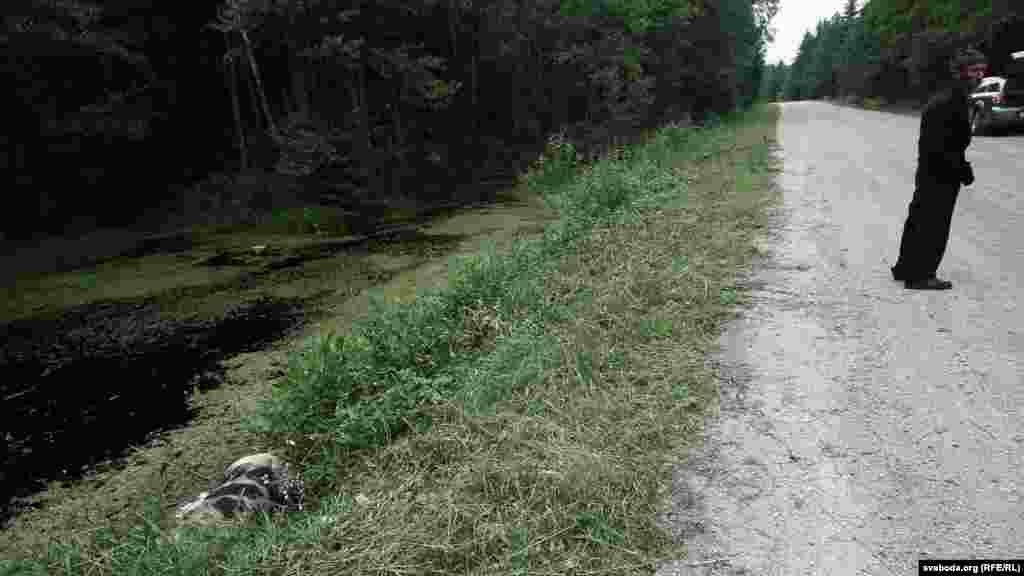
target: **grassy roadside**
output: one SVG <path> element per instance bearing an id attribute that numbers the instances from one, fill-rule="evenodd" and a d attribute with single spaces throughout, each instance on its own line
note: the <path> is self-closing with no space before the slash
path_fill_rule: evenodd
<path id="1" fill-rule="evenodd" d="M 764 208 L 774 200 L 767 140 L 774 140 L 777 108 L 764 106 L 705 130 L 668 127 L 654 133 L 646 145 L 616 152 L 587 168 L 578 167 L 572 147 L 554 140 L 544 161 L 523 178 L 522 186 L 545 195 L 562 215 L 539 239 L 518 241 L 508 253 L 491 250 L 452 265 L 447 289 L 401 302 L 381 302 L 373 314 L 347 334 L 322 336 L 292 361 L 285 382 L 250 426 L 270 436 L 307 482 L 307 511 L 286 517 L 258 519 L 242 527 L 189 528 L 172 545 L 165 503 L 152 501 L 135 525 L 72 534 L 23 561 L 0 561 L 1 574 L 248 574 L 257 573 L 434 574 L 650 574 L 657 561 L 684 553 L 654 522 L 665 502 L 669 464 L 699 438 L 704 415 L 716 408 L 716 377 L 704 364 L 704 356 L 715 347 L 721 323 L 733 315 L 744 294 L 734 282 L 755 253 L 754 242 L 767 221 Z"/>

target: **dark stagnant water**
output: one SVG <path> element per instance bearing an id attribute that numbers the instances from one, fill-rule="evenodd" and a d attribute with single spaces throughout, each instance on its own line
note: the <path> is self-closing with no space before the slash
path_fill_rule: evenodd
<path id="1" fill-rule="evenodd" d="M 77 480 L 95 464 L 124 454 L 127 448 L 143 444 L 153 433 L 185 425 L 193 415 L 187 399 L 197 382 L 216 382 L 223 370 L 218 362 L 229 355 L 259 349 L 301 322 L 301 305 L 297 302 L 264 298 L 238 304 L 217 319 L 167 321 L 157 312 L 154 300 L 143 299 L 100 302 L 67 309 L 45 318 L 28 318 L 0 326 L 0 443 L 0 527 L 19 511 L 19 499 L 39 491 L 49 480 Z"/>

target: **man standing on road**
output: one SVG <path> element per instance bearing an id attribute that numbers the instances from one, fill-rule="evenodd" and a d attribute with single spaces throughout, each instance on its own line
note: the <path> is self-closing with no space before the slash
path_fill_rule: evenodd
<path id="1" fill-rule="evenodd" d="M 915 178 L 915 190 L 903 231 L 898 261 L 891 269 L 894 279 L 904 282 L 907 289 L 945 290 L 952 287 L 952 283 L 936 278 L 936 272 L 947 245 L 952 215 L 961 184 L 970 185 L 974 180 L 971 165 L 966 161 L 965 151 L 971 140 L 968 94 L 986 74 L 987 64 L 983 54 L 971 47 L 958 52 L 949 63 L 953 77 L 952 85 L 932 96 L 922 113 L 918 145 L 918 163 Z"/>

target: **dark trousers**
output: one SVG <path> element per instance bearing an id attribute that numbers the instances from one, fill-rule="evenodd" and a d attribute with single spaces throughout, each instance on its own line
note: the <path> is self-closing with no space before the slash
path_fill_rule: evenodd
<path id="1" fill-rule="evenodd" d="M 944 254 L 948 241 L 952 217 L 960 187 L 959 182 L 929 178 L 919 173 L 915 179 L 916 186 L 913 198 L 910 204 L 901 239 L 899 257 L 891 272 L 896 280 L 916 280 L 934 277 Z"/>

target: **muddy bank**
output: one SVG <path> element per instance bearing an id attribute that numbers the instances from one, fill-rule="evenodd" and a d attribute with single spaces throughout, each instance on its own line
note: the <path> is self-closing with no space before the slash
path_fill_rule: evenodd
<path id="1" fill-rule="evenodd" d="M 449 256 L 476 254 L 486 245 L 506 246 L 517 237 L 539 233 L 557 214 L 539 198 L 494 182 L 478 188 L 478 204 L 392 206 L 390 213 L 352 215 L 350 206 L 328 211 L 321 204 L 298 208 L 297 212 L 343 218 L 318 229 L 242 224 L 144 231 L 118 230 L 122 241 L 90 243 L 81 238 L 42 244 L 0 258 L 11 273 L 0 278 L 0 336 L 5 342 L 0 361 L 0 398 L 5 399 L 0 417 L 15 424 L 0 427 L 3 449 L 0 482 L 0 550 L 19 550 L 115 518 L 128 523 L 149 496 L 168 503 L 203 490 L 238 455 L 271 448 L 241 425 L 284 375 L 288 357 L 309 337 L 328 331 L 341 331 L 370 310 L 371 294 L 402 301 L 421 289 L 443 286 Z M 373 232 L 352 233 L 379 223 Z"/>
<path id="2" fill-rule="evenodd" d="M 0 358 L 0 392 L 3 398 L 0 420 L 4 422 L 5 452 L 0 473 L 0 496 L 4 517 L 16 511 L 14 499 L 42 488 L 46 480 L 74 480 L 103 460 L 114 457 L 130 446 L 142 444 L 150 434 L 185 424 L 191 415 L 188 399 L 193 389 L 219 385 L 223 374 L 218 361 L 231 354 L 251 350 L 277 338 L 301 319 L 302 303 L 267 297 L 231 306 L 218 317 L 169 318 L 161 314 L 155 298 L 93 303 L 43 317 L 14 321 L 0 328 L 0 336 L 6 343 Z"/>
<path id="3" fill-rule="evenodd" d="M 189 401 L 193 393 L 227 384 L 222 361 L 242 353 L 260 350 L 323 315 L 332 300 L 346 298 L 388 279 L 397 271 L 380 269 L 372 263 L 370 255 L 402 256 L 412 261 L 444 255 L 463 238 L 458 234 L 424 234 L 414 225 L 405 224 L 362 237 L 269 236 L 246 230 L 203 238 L 180 234 L 146 239 L 133 254 L 57 276 L 21 282 L 9 288 L 0 337 L 5 344 L 0 352 L 0 415 L 4 444 L 0 472 L 0 523 L 4 523 L 25 506 L 23 500 L 54 480 L 73 481 L 112 463 L 129 448 L 144 444 L 157 433 L 188 424 L 194 414 Z"/>

